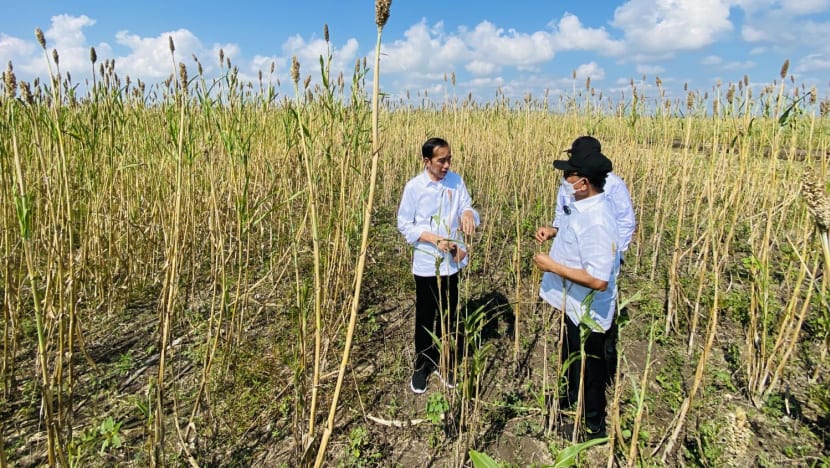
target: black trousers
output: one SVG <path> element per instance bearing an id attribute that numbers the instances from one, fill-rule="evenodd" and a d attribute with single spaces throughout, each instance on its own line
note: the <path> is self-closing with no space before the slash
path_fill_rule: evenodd
<path id="1" fill-rule="evenodd" d="M 416 296 L 415 331 L 414 336 L 416 357 L 414 369 L 430 371 L 438 367 L 440 356 L 439 348 L 430 333 L 434 334 L 440 342 L 445 327 L 454 327 L 458 300 L 458 273 L 447 276 L 439 276 L 423 277 L 415 275 Z M 440 324 L 443 319 L 444 327 Z M 448 329 L 448 334 L 453 331 Z"/>
<path id="2" fill-rule="evenodd" d="M 590 332 L 585 343 L 585 352 L 586 356 L 584 382 L 584 411 L 586 426 L 593 431 L 601 431 L 605 429 L 606 408 L 607 404 L 605 392 L 612 378 L 611 372 L 615 369 L 616 357 L 614 338 L 614 330 L 604 333 Z M 580 346 L 580 328 L 586 327 L 576 325 L 566 316 L 566 332 L 561 349 L 561 355 L 563 364 L 572 355 L 576 357 L 566 369 L 567 398 L 572 402 L 576 402 L 578 398 L 581 365 Z"/>

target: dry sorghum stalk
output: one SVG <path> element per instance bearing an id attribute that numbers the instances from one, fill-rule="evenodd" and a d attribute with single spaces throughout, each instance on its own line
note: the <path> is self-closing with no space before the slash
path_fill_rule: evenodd
<path id="1" fill-rule="evenodd" d="M 819 229 L 824 232 L 830 231 L 830 199 L 827 194 L 822 183 L 811 169 L 807 168 L 804 173 L 802 182 L 804 189 L 804 197 L 809 211 L 813 216 Z"/>

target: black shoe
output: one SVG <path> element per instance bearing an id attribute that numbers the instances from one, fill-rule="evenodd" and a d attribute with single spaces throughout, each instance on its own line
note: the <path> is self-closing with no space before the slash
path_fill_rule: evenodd
<path id="1" fill-rule="evenodd" d="M 448 369 L 446 377 L 443 376 L 437 367 L 433 372 L 439 379 L 445 387 L 450 389 L 454 389 L 456 385 L 455 377 L 455 373 L 453 369 Z"/>
<path id="2" fill-rule="evenodd" d="M 428 373 L 423 369 L 415 370 L 411 378 L 410 387 L 413 392 L 417 394 L 423 394 L 426 390 Z"/>

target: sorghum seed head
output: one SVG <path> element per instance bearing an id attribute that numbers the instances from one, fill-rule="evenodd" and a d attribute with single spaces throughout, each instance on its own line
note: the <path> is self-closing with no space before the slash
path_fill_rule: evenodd
<path id="1" fill-rule="evenodd" d="M 17 87 L 16 78 L 14 74 L 13 69 L 12 63 L 10 60 L 8 63 L 7 70 L 4 72 L 3 77 L 5 88 L 5 93 L 6 97 L 10 98 L 14 98 L 16 95 Z"/>
<path id="2" fill-rule="evenodd" d="M 660 87 L 662 85 L 662 81 L 660 77 L 658 75 L 655 80 L 657 86 Z"/>
<path id="3" fill-rule="evenodd" d="M 44 35 L 42 31 L 38 26 L 35 31 L 36 38 L 41 47 L 45 50 L 46 48 L 46 43 Z"/>
<path id="4" fill-rule="evenodd" d="M 20 90 L 22 100 L 30 105 L 34 104 L 33 103 L 33 97 L 31 92 L 29 83 L 25 82 L 26 81 L 22 81 L 17 84 Z"/>
<path id="5" fill-rule="evenodd" d="M 744 86 L 748 86 L 749 82 L 749 79 L 747 74 L 745 74 L 743 80 Z"/>
<path id="6" fill-rule="evenodd" d="M 188 76 L 186 67 L 184 63 L 180 62 L 179 65 L 179 76 L 182 86 L 186 86 L 186 85 L 188 81 Z"/>
<path id="7" fill-rule="evenodd" d="M 292 58 L 292 63 L 290 71 L 292 80 L 297 85 L 299 82 L 300 64 L 295 54 Z"/>
<path id="8" fill-rule="evenodd" d="M 59 65 L 59 55 L 56 49 L 53 49 L 52 52 L 52 56 L 54 61 L 56 65 Z"/>
<path id="9" fill-rule="evenodd" d="M 810 95 L 809 102 L 812 106 L 816 103 L 817 99 L 817 89 L 815 85 L 813 85 L 810 90 Z"/>
<path id="10" fill-rule="evenodd" d="M 304 81 L 304 88 L 306 89 L 308 88 L 311 81 L 311 75 L 307 75 Z"/>
<path id="11" fill-rule="evenodd" d="M 221 67 L 224 61 L 224 53 L 223 49 L 220 48 L 219 53 L 219 61 L 220 67 Z"/>
<path id="12" fill-rule="evenodd" d="M 823 232 L 828 232 L 830 229 L 830 199 L 824 189 L 824 186 L 813 171 L 808 167 L 805 171 L 802 182 L 804 197 L 807 204 L 808 210 L 813 216 L 818 227 Z"/>
<path id="13" fill-rule="evenodd" d="M 273 74 L 275 70 L 275 61 L 272 61 L 270 67 L 270 73 Z"/>
<path id="14" fill-rule="evenodd" d="M 388 20 L 390 14 L 391 0 L 375 0 L 376 20 L 376 24 L 378 28 L 383 28 Z"/>
<path id="15" fill-rule="evenodd" d="M 734 100 L 734 96 L 735 90 L 733 86 L 730 86 L 726 94 L 726 99 L 729 104 L 732 104 Z"/>
<path id="16" fill-rule="evenodd" d="M 168 36 L 168 43 L 170 52 L 173 53 L 175 50 L 174 42 L 172 36 Z"/>
<path id="17" fill-rule="evenodd" d="M 456 84 L 456 75 L 454 71 L 451 74 L 451 83 L 454 87 Z"/>
<path id="18" fill-rule="evenodd" d="M 825 99 L 820 102 L 819 107 L 819 112 L 821 117 L 827 117 L 830 113 L 830 100 L 826 99 Z"/>
<path id="19" fill-rule="evenodd" d="M 325 42 L 329 42 L 330 41 L 329 30 L 328 25 L 324 23 L 323 32 Z"/>
<path id="20" fill-rule="evenodd" d="M 694 95 L 692 92 L 688 92 L 687 97 L 686 104 L 687 110 L 689 110 L 693 107 L 694 103 Z"/>
<path id="21" fill-rule="evenodd" d="M 790 64 L 789 59 L 786 59 L 783 64 L 780 71 L 780 76 L 782 80 L 786 77 L 788 70 Z"/>
<path id="22" fill-rule="evenodd" d="M 586 82 L 585 89 L 588 90 L 590 89 L 591 81 L 591 79 L 589 75 L 586 80 Z"/>

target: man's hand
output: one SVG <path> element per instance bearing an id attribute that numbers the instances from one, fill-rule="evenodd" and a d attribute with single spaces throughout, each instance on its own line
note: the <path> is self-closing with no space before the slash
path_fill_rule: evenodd
<path id="1" fill-rule="evenodd" d="M 536 253 L 533 258 L 534 264 L 541 270 L 547 272 L 552 272 L 557 264 L 552 259 L 548 254 L 540 253 Z"/>
<path id="2" fill-rule="evenodd" d="M 543 226 L 543 227 L 538 228 L 535 234 L 535 240 L 540 244 L 556 236 L 558 229 L 556 228 Z"/>
<path id="3" fill-rule="evenodd" d="M 453 255 L 453 258 L 456 263 L 460 263 L 464 260 L 463 259 L 467 257 L 467 251 L 457 246 L 452 250 L 450 251 Z"/>
<path id="4" fill-rule="evenodd" d="M 461 229 L 463 233 L 467 235 L 471 235 L 475 233 L 475 219 L 471 211 L 467 210 L 468 211 L 464 211 L 461 217 Z"/>

